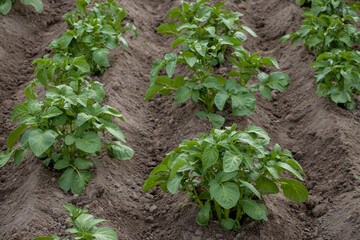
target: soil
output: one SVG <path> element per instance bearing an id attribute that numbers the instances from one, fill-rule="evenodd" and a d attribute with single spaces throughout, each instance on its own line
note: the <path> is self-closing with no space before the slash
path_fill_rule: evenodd
<path id="1" fill-rule="evenodd" d="M 239 239 L 360 239 L 360 181 L 356 180 L 360 172 L 360 109 L 348 111 L 337 106 L 329 100 L 315 97 L 316 85 L 313 79 L 313 70 L 309 65 L 315 57 L 300 45 L 290 46 L 289 42 L 279 44 L 279 39 L 287 33 L 300 29 L 302 10 L 291 0 L 229 0 L 224 8 L 243 13 L 241 23 L 250 27 L 258 34 L 257 38 L 249 37 L 243 46 L 251 52 L 262 51 L 261 56 L 270 56 L 277 59 L 283 72 L 290 76 L 291 82 L 284 93 L 274 92 L 271 102 L 258 95 L 255 114 L 245 117 L 231 117 L 227 119 L 226 126 L 236 122 L 240 131 L 253 124 L 264 128 L 271 138 L 271 147 L 276 143 L 291 150 L 304 169 L 309 178 L 305 182 L 310 194 L 309 201 L 295 205 L 280 194 L 263 197 L 269 213 L 268 221 L 253 221 L 247 218 L 238 233 L 224 231 L 212 220 L 207 227 L 199 227 L 195 221 L 197 209 L 191 205 L 182 206 L 188 199 L 180 194 L 163 193 L 159 188 L 143 193 L 142 186 L 150 171 L 161 161 L 165 154 L 177 146 L 184 139 L 191 139 L 212 128 L 207 120 L 197 118 L 194 113 L 200 106 L 190 101 L 178 105 L 173 102 L 173 95 L 162 97 L 158 96 L 148 102 L 143 101 L 149 82 L 149 74 L 153 61 L 163 58 L 164 54 L 171 52 L 172 37 L 156 34 L 156 27 L 167 20 L 162 17 L 172 8 L 180 5 L 180 0 L 122 0 L 118 1 L 128 12 L 127 20 L 138 27 L 140 35 L 137 39 L 127 37 L 130 47 L 129 51 L 119 47 L 109 54 L 111 66 L 98 80 L 103 83 L 107 96 L 105 103 L 117 109 L 124 115 L 126 122 L 117 122 L 126 136 L 127 144 L 136 151 L 133 160 L 123 161 L 115 160 L 104 154 L 98 157 L 99 166 L 93 170 L 94 177 L 81 196 L 69 194 L 59 189 L 57 182 L 60 174 L 47 168 L 37 159 L 29 154 L 21 164 L 16 166 L 11 162 L 0 170 L 0 240 L 26 240 L 55 233 L 64 238 L 65 230 L 69 225 L 65 223 L 68 215 L 62 204 L 69 203 L 88 208 L 95 217 L 110 220 L 104 225 L 116 229 L 120 239 L 136 240 L 141 239 L 188 239 L 192 240 Z M 74 8 L 74 0 L 44 0 L 44 13 L 38 14 L 29 6 L 25 6 L 18 1 L 8 15 L 0 17 L 0 146 L 2 150 L 6 149 L 6 138 L 16 125 L 10 121 L 10 114 L 15 105 L 24 101 L 23 91 L 28 82 L 33 79 L 31 61 L 49 52 L 48 46 L 52 40 L 59 37 L 67 28 L 61 16 Z M 185 72 L 185 68 L 178 67 L 177 72 Z"/>

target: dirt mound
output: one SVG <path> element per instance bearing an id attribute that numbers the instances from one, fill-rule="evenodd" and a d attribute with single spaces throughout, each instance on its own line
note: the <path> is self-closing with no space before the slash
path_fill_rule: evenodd
<path id="1" fill-rule="evenodd" d="M 99 166 L 93 170 L 94 178 L 81 196 L 65 193 L 58 188 L 57 181 L 59 174 L 46 168 L 39 160 L 29 155 L 18 167 L 11 163 L 0 169 L 0 239 L 9 240 L 33 239 L 38 236 L 64 232 L 68 226 L 64 223 L 68 215 L 62 204 L 71 203 L 79 207 L 87 207 L 95 217 L 110 220 L 104 225 L 117 229 L 119 239 L 135 240 L 140 239 L 277 239 L 360 239 L 360 182 L 356 178 L 360 171 L 360 108 L 352 112 L 340 108 L 327 99 L 321 99 L 315 96 L 316 86 L 313 79 L 313 70 L 309 65 L 315 58 L 300 45 L 290 46 L 288 42 L 280 44 L 279 40 L 284 34 L 298 29 L 301 24 L 302 9 L 296 6 L 293 0 L 230 0 L 224 8 L 243 13 L 242 24 L 249 26 L 257 33 L 258 38 L 248 38 L 243 46 L 251 52 L 262 51 L 261 56 L 271 56 L 277 59 L 283 72 L 290 76 L 292 82 L 284 93 L 274 93 L 271 102 L 258 95 L 255 115 L 244 117 L 230 117 L 226 122 L 226 126 L 236 122 L 241 131 L 250 125 L 257 125 L 265 129 L 272 139 L 271 146 L 277 143 L 293 152 L 296 159 L 300 162 L 308 176 L 306 184 L 310 192 L 310 199 L 302 204 L 293 204 L 280 195 L 263 197 L 269 212 L 269 222 L 246 220 L 239 233 L 223 231 L 216 222 L 212 222 L 206 227 L 200 227 L 194 222 L 198 210 L 191 206 L 181 207 L 187 200 L 184 195 L 164 193 L 157 189 L 144 193 L 142 186 L 150 171 L 160 162 L 167 152 L 178 146 L 181 140 L 194 138 L 213 128 L 207 121 L 196 117 L 194 113 L 200 106 L 190 101 L 178 105 L 174 103 L 173 96 L 159 97 L 144 103 L 144 96 L 149 83 L 149 73 L 153 62 L 171 51 L 172 37 L 156 34 L 156 27 L 165 21 L 162 16 L 173 7 L 180 5 L 180 1 L 122 0 L 120 4 L 128 11 L 128 20 L 138 27 L 140 36 L 136 39 L 128 38 L 130 49 L 117 48 L 109 54 L 111 67 L 97 80 L 103 83 L 107 97 L 105 103 L 114 107 L 124 115 L 126 122 L 118 122 L 129 144 L 135 151 L 134 159 L 127 161 L 114 160 L 104 154 L 98 158 Z M 67 28 L 61 16 L 74 7 L 74 1 L 44 1 L 44 14 L 36 14 L 31 7 L 16 3 L 10 14 L 0 17 L 0 113 L 1 123 L 0 146 L 5 150 L 7 136 L 15 126 L 10 120 L 10 114 L 15 105 L 24 100 L 23 90 L 32 77 L 33 68 L 31 62 L 49 51 L 47 47 L 52 39 L 59 37 Z M 179 72 L 187 69 L 179 68 Z"/>

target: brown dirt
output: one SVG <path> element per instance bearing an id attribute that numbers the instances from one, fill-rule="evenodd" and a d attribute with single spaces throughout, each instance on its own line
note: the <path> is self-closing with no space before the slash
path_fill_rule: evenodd
<path id="1" fill-rule="evenodd" d="M 310 192 L 310 199 L 302 204 L 293 204 L 280 195 L 268 196 L 263 199 L 269 210 L 269 222 L 246 220 L 239 233 L 222 231 L 216 222 L 212 222 L 206 227 L 197 227 L 195 220 L 197 209 L 191 206 L 180 207 L 187 199 L 179 194 L 173 195 L 156 190 L 144 193 L 141 187 L 152 168 L 158 164 L 168 151 L 174 148 L 184 139 L 191 139 L 211 129 L 211 125 L 205 120 L 198 119 L 193 113 L 201 107 L 190 101 L 179 105 L 174 104 L 173 96 L 157 97 L 149 102 L 144 102 L 144 96 L 149 83 L 148 75 L 153 61 L 161 58 L 171 50 L 172 38 L 156 34 L 156 27 L 164 21 L 163 15 L 173 7 L 179 5 L 181 1 L 159 0 L 120 0 L 120 4 L 128 11 L 128 20 L 138 26 L 140 35 L 138 39 L 129 38 L 130 51 L 119 47 L 110 54 L 111 67 L 98 80 L 104 84 L 107 95 L 106 103 L 123 112 L 126 122 L 118 124 L 124 131 L 128 143 L 135 151 L 134 159 L 127 161 L 114 160 L 104 154 L 98 158 L 99 166 L 93 171 L 94 177 L 82 196 L 72 195 L 59 190 L 57 183 L 59 173 L 48 169 L 37 159 L 29 155 L 18 167 L 11 163 L 0 169 L 0 239 L 9 240 L 33 239 L 38 236 L 64 232 L 68 215 L 62 205 L 70 202 L 79 207 L 87 207 L 95 217 L 111 220 L 106 226 L 116 228 L 120 239 L 189 239 L 193 240 L 208 239 L 360 239 L 360 182 L 356 179 L 360 172 L 360 107 L 351 112 L 338 107 L 328 99 L 321 99 L 315 96 L 316 86 L 313 79 L 313 70 L 309 65 L 315 58 L 300 45 L 292 46 L 287 43 L 280 44 L 278 39 L 286 33 L 298 29 L 301 23 L 302 9 L 296 6 L 293 0 L 229 0 L 225 8 L 243 13 L 242 23 L 250 27 L 258 34 L 258 38 L 249 38 L 243 46 L 252 52 L 262 51 L 262 56 L 272 56 L 278 60 L 283 71 L 290 76 L 291 82 L 286 92 L 273 94 L 273 100 L 269 101 L 258 95 L 256 113 L 247 117 L 230 117 L 225 124 L 238 123 L 239 129 L 244 129 L 250 125 L 257 125 L 267 130 L 272 140 L 271 145 L 277 143 L 291 150 L 308 175 L 306 185 Z M 15 105 L 24 100 L 23 90 L 32 77 L 33 68 L 30 64 L 36 58 L 44 55 L 51 40 L 59 37 L 67 28 L 60 16 L 74 7 L 74 1 L 44 1 L 45 12 L 37 15 L 31 7 L 17 3 L 8 16 L 0 16 L 0 116 L 1 120 L 0 147 L 6 150 L 6 138 L 15 125 L 10 122 L 10 114 Z"/>

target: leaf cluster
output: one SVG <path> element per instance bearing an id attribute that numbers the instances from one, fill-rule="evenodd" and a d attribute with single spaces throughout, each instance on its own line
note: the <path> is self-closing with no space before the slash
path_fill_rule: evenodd
<path id="1" fill-rule="evenodd" d="M 9 13 L 12 7 L 12 5 L 17 1 L 15 0 L 0 0 L 0 13 L 1 15 L 5 15 Z M 43 5 L 41 0 L 20 0 L 21 3 L 26 5 L 30 5 L 33 6 L 36 12 L 41 13 L 43 10 Z"/>
<path id="2" fill-rule="evenodd" d="M 265 205 L 259 203 L 263 195 L 279 193 L 279 185 L 286 197 L 297 203 L 304 201 L 308 198 L 308 192 L 305 186 L 296 180 L 280 177 L 282 172 L 288 172 L 302 181 L 304 173 L 300 165 L 292 156 L 289 150 L 282 150 L 277 143 L 271 151 L 266 150 L 270 140 L 268 134 L 259 127 L 251 126 L 244 131 L 236 131 L 236 123 L 231 128 L 226 126 L 225 130 L 213 129 L 209 135 L 203 133 L 198 139 L 190 140 L 184 140 L 179 147 L 168 153 L 159 166 L 153 169 L 142 188 L 146 191 L 160 184 L 160 188 L 164 191 L 168 191 L 174 194 L 179 191 L 189 196 L 197 206 L 201 206 L 196 220 L 199 225 L 207 225 L 210 218 L 217 218 L 224 229 L 231 230 L 238 230 L 241 219 L 245 214 L 256 220 L 267 220 L 267 211 Z"/>
<path id="3" fill-rule="evenodd" d="M 124 48 L 128 49 L 128 45 L 123 35 L 130 30 L 137 37 L 138 33 L 136 27 L 129 23 L 125 24 L 123 22 L 126 16 L 126 11 L 113 0 L 108 0 L 105 2 L 96 1 L 95 5 L 89 11 L 87 8 L 91 0 L 77 0 L 76 8 L 72 13 L 65 14 L 64 17 L 70 29 L 59 38 L 55 40 L 50 44 L 50 48 L 54 50 L 55 58 L 59 59 L 69 57 L 75 58 L 78 57 L 84 57 L 84 60 L 90 65 L 90 70 L 94 73 L 99 73 L 103 74 L 106 68 L 110 66 L 107 56 L 111 49 L 116 48 L 120 42 Z M 40 69 L 51 71 L 48 68 L 40 67 Z M 52 66 L 44 65 L 48 67 Z"/>
<path id="4" fill-rule="evenodd" d="M 359 33 L 355 24 L 355 23 L 359 22 L 358 12 L 360 8 L 360 4 L 342 5 L 340 1 L 314 1 L 311 8 L 304 13 L 305 18 L 300 29 L 294 33 L 290 33 L 282 37 L 280 41 L 283 42 L 292 39 L 291 44 L 296 44 L 300 41 L 304 41 L 304 46 L 318 55 L 324 52 L 330 51 L 337 48 L 342 49 L 351 50 L 351 49 L 355 43 L 359 42 Z"/>
<path id="5" fill-rule="evenodd" d="M 224 117 L 214 113 L 214 104 L 218 110 L 222 111 L 227 102 L 231 106 L 233 115 L 240 116 L 254 113 L 256 99 L 252 94 L 258 90 L 267 98 L 271 98 L 271 89 L 284 90 L 289 82 L 289 78 L 285 74 L 277 72 L 267 75 L 259 69 L 265 65 L 279 67 L 277 61 L 270 57 L 261 58 L 258 53 L 250 54 L 241 46 L 241 42 L 246 40 L 246 35 L 241 31 L 246 31 L 253 36 L 257 36 L 251 29 L 243 25 L 239 25 L 239 18 L 243 14 L 230 12 L 221 8 L 225 3 L 221 2 L 211 6 L 205 5 L 203 1 L 188 3 L 184 1 L 181 9 L 177 7 L 173 8 L 166 16 L 177 19 L 182 25 L 172 22 L 164 23 L 158 27 L 158 32 L 176 36 L 172 47 L 182 44 L 182 52 L 178 54 L 166 54 L 163 60 L 154 61 L 150 74 L 150 84 L 144 99 L 148 101 L 160 92 L 163 96 L 175 91 L 175 103 L 181 103 L 186 101 L 190 98 L 196 102 L 201 102 L 204 107 L 204 111 L 197 112 L 197 117 L 208 118 L 214 127 L 220 128 L 226 122 Z M 212 68 L 216 65 L 225 63 L 225 52 L 228 47 L 234 49 L 232 55 L 237 58 L 226 58 L 233 64 L 236 71 L 228 72 L 228 78 L 214 74 Z M 181 75 L 175 76 L 175 69 L 178 64 L 186 65 L 192 72 L 191 76 L 187 77 Z M 248 86 L 249 80 L 256 75 L 259 83 Z M 164 68 L 166 75 L 159 74 Z"/>
<path id="6" fill-rule="evenodd" d="M 105 96 L 102 84 L 91 80 L 88 76 L 91 70 L 91 64 L 85 55 L 80 55 L 80 51 L 75 50 L 76 44 L 73 48 L 69 47 L 64 48 L 61 53 L 56 53 L 52 59 L 47 55 L 34 61 L 37 65 L 35 72 L 37 78 L 28 85 L 23 93 L 29 99 L 15 107 L 11 117 L 11 121 L 17 120 L 18 127 L 9 134 L 7 141 L 8 150 L 0 152 L 0 167 L 4 166 L 13 156 L 15 164 L 19 164 L 29 150 L 37 157 L 45 159 L 44 164 L 62 172 L 59 182 L 60 188 L 66 191 L 70 190 L 76 194 L 81 194 L 88 183 L 92 178 L 92 174 L 87 170 L 98 164 L 94 158 L 107 148 L 108 154 L 118 159 L 125 160 L 132 158 L 134 153 L 132 149 L 124 145 L 125 138 L 119 127 L 111 119 L 116 118 L 124 121 L 123 117 L 118 111 L 107 105 L 100 105 Z M 92 16 L 94 11 L 99 16 L 107 16 L 110 20 L 123 18 L 124 12 L 119 12 L 122 8 L 114 5 L 114 1 L 110 0 L 105 3 L 96 5 L 92 11 L 86 13 L 86 6 L 90 1 L 78 0 L 77 7 L 81 10 L 76 10 L 85 16 Z M 40 84 L 47 88 L 45 97 L 39 101 L 35 88 Z M 105 139 L 108 135 L 119 140 L 111 142 Z M 109 13 L 115 14 L 122 14 L 122 16 L 109 17 Z M 78 56 L 73 56 L 73 52 L 79 52 Z M 108 6 L 109 12 L 103 9 Z M 15 145 L 20 141 L 20 146 Z M 100 139 L 101 134 L 104 140 Z"/>
<path id="7" fill-rule="evenodd" d="M 93 215 L 87 213 L 88 209 L 75 208 L 72 204 L 65 204 L 64 206 L 69 212 L 72 219 L 67 221 L 75 226 L 66 230 L 66 232 L 76 235 L 74 239 L 81 240 L 117 240 L 118 238 L 115 230 L 105 227 L 96 227 L 97 224 L 109 221 L 102 219 L 94 219 Z M 62 240 L 55 234 L 51 237 L 38 237 L 33 240 Z M 69 240 L 69 238 L 64 238 L 63 240 Z"/>
<path id="8" fill-rule="evenodd" d="M 338 104 L 343 104 L 347 109 L 352 110 L 357 106 L 354 100 L 354 95 L 360 94 L 360 52 L 358 51 L 334 50 L 330 52 L 325 52 L 319 55 L 315 62 L 310 65 L 315 69 L 315 80 L 318 85 L 317 96 L 322 97 L 329 97 L 334 102 Z"/>
<path id="9" fill-rule="evenodd" d="M 175 22 L 168 22 L 160 25 L 157 29 L 158 32 L 163 34 L 174 35 L 176 39 L 172 42 L 172 49 L 181 44 L 184 52 L 189 52 L 202 62 L 202 66 L 206 69 L 224 63 L 224 55 L 227 48 L 230 47 L 237 50 L 247 38 L 243 31 L 245 31 L 256 38 L 256 34 L 248 27 L 243 25 L 239 25 L 239 19 L 243 14 L 236 12 L 230 12 L 221 8 L 226 2 L 220 2 L 211 6 L 202 4 L 210 0 L 198 0 L 200 1 L 189 3 L 183 0 L 181 9 L 177 7 L 173 8 L 165 17 L 169 17 L 178 20 L 181 24 L 180 26 Z"/>

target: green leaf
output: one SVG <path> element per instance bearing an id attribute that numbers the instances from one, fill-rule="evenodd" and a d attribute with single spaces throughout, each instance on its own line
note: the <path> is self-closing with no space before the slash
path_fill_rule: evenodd
<path id="1" fill-rule="evenodd" d="M 74 194 L 78 194 L 81 195 L 85 187 L 92 178 L 92 174 L 90 172 L 86 171 L 80 171 L 82 172 L 77 172 L 77 173 L 73 179 L 73 180 L 71 183 L 71 190 Z"/>
<path id="2" fill-rule="evenodd" d="M 175 194 L 179 188 L 181 181 L 183 178 L 184 177 L 180 174 L 175 174 L 167 183 L 167 189 L 168 189 L 170 193 Z"/>
<path id="3" fill-rule="evenodd" d="M 250 183 L 245 181 L 239 180 L 241 182 L 241 186 L 248 188 L 251 192 L 252 192 L 260 199 L 261 199 L 261 195 L 260 194 L 254 186 Z"/>
<path id="4" fill-rule="evenodd" d="M 256 201 L 248 199 L 241 199 L 240 202 L 243 209 L 246 214 L 255 220 L 263 220 L 267 221 L 268 220 L 267 215 L 267 210 L 265 205 L 257 203 Z"/>
<path id="5" fill-rule="evenodd" d="M 6 150 L 1 152 L 0 153 L 0 168 L 6 165 L 12 156 L 14 152 L 14 150 Z"/>
<path id="6" fill-rule="evenodd" d="M 208 43 L 207 41 L 205 42 L 197 42 L 195 45 L 195 50 L 203 57 L 205 57 Z"/>
<path id="7" fill-rule="evenodd" d="M 265 195 L 266 194 L 276 194 L 280 191 L 279 190 L 277 186 L 273 181 L 266 177 L 262 176 L 260 176 L 256 181 L 256 185 L 255 187 L 260 190 L 261 194 Z"/>
<path id="8" fill-rule="evenodd" d="M 32 151 L 35 155 L 39 157 L 40 156 L 49 148 L 54 144 L 56 139 L 58 135 L 55 131 L 51 130 L 46 130 L 44 131 L 40 129 L 35 129 L 30 133 L 29 138 L 29 145 Z"/>
<path id="9" fill-rule="evenodd" d="M 69 191 L 71 187 L 71 184 L 76 174 L 74 169 L 72 168 L 67 168 L 64 172 L 59 179 L 58 183 L 59 183 L 60 188 L 65 191 Z"/>
<path id="10" fill-rule="evenodd" d="M 185 39 L 179 38 L 175 40 L 174 40 L 172 44 L 172 48 L 174 48 L 181 43 L 182 43 L 186 40 Z"/>
<path id="11" fill-rule="evenodd" d="M 94 117 L 91 115 L 87 115 L 86 113 L 80 112 L 82 113 L 79 113 L 75 122 L 77 126 L 78 127 L 82 126 L 84 124 L 88 121 Z"/>
<path id="12" fill-rule="evenodd" d="M 28 111 L 27 107 L 25 105 L 21 104 L 19 105 L 17 105 L 12 112 L 12 114 L 10 120 L 12 121 L 16 120 L 16 118 L 23 114 L 27 113 Z"/>
<path id="13" fill-rule="evenodd" d="M 76 58 L 74 62 L 74 65 L 81 71 L 79 72 L 85 73 L 89 73 L 90 71 L 90 66 L 84 59 Z"/>
<path id="14" fill-rule="evenodd" d="M 76 142 L 75 143 L 76 147 L 83 151 L 87 153 L 94 153 L 98 151 L 101 151 L 101 140 L 99 136 L 94 132 L 88 131 L 90 132 L 87 132 L 80 137 L 76 138 Z"/>
<path id="15" fill-rule="evenodd" d="M 178 104 L 186 101 L 190 98 L 191 94 L 191 89 L 186 86 L 182 86 L 179 88 L 178 89 L 175 94 L 175 99 L 174 97 L 175 103 L 177 103 Z"/>
<path id="16" fill-rule="evenodd" d="M 307 200 L 309 194 L 307 188 L 303 185 L 297 181 L 292 179 L 288 179 L 280 178 L 281 188 L 283 189 L 284 195 L 292 201 L 296 203 L 299 203 Z"/>
<path id="17" fill-rule="evenodd" d="M 92 228 L 91 235 L 97 240 L 117 240 L 118 238 L 116 233 L 115 230 L 108 228 L 102 227 L 100 228 Z"/>
<path id="18" fill-rule="evenodd" d="M 169 22 L 162 24 L 157 28 L 157 32 L 161 34 L 174 35 L 178 35 L 178 30 L 176 29 L 180 26 L 179 25 L 173 22 Z"/>
<path id="19" fill-rule="evenodd" d="M 231 172 L 239 170 L 239 167 L 242 161 L 242 160 L 236 153 L 228 151 L 226 151 L 223 157 L 223 168 L 224 172 Z"/>
<path id="20" fill-rule="evenodd" d="M 176 61 L 178 60 L 174 59 L 172 60 L 171 60 L 167 63 L 166 67 L 166 71 L 170 79 L 173 75 L 175 70 L 176 65 Z"/>
<path id="21" fill-rule="evenodd" d="M 251 36 L 256 37 L 257 37 L 256 33 L 250 28 L 244 25 L 241 25 L 241 28 L 249 33 Z"/>
<path id="22" fill-rule="evenodd" d="M 186 62 L 191 68 L 194 67 L 195 64 L 197 60 L 196 56 L 192 53 L 188 51 L 186 51 L 182 53 L 181 56 L 184 57 L 184 58 Z"/>
<path id="23" fill-rule="evenodd" d="M 59 170 L 69 167 L 70 163 L 70 157 L 66 156 L 64 156 L 64 158 L 57 161 L 56 162 L 54 166 L 54 169 Z"/>
<path id="24" fill-rule="evenodd" d="M 215 147 L 217 146 L 208 146 L 204 151 L 202 154 L 202 168 L 203 172 L 206 172 L 207 169 L 211 167 L 215 164 L 216 164 L 219 157 L 219 150 Z"/>
<path id="25" fill-rule="evenodd" d="M 335 102 L 336 103 L 345 103 L 351 100 L 351 98 L 348 92 L 341 90 L 340 87 L 336 86 L 331 87 L 331 90 L 330 88 L 329 92 L 331 95 L 331 100 Z"/>
<path id="26" fill-rule="evenodd" d="M 261 62 L 270 66 L 274 66 L 278 69 L 280 69 L 280 68 L 277 61 L 273 58 L 271 57 L 265 57 L 261 59 Z"/>
<path id="27" fill-rule="evenodd" d="M 247 36 L 242 32 L 239 31 L 235 33 L 234 36 L 234 37 L 242 42 L 246 40 L 247 38 Z"/>
<path id="28" fill-rule="evenodd" d="M 20 1 L 24 4 L 33 6 L 35 10 L 39 13 L 41 13 L 43 10 L 43 5 L 41 0 L 22 0 Z"/>
<path id="29" fill-rule="evenodd" d="M 95 50 L 93 53 L 93 59 L 97 65 L 104 67 L 109 67 L 110 65 L 109 60 L 108 62 L 107 55 L 108 55 L 110 51 L 108 49 L 104 48 L 102 48 Z"/>
<path id="30" fill-rule="evenodd" d="M 270 138 L 267 133 L 266 131 L 261 128 L 257 126 L 250 126 L 245 130 L 249 133 L 254 133 L 259 137 L 264 139 L 267 140 L 267 144 L 263 147 L 266 147 L 270 140 Z"/>
<path id="31" fill-rule="evenodd" d="M 211 197 L 215 199 L 219 204 L 222 207 L 226 209 L 230 209 L 236 206 L 240 196 L 240 192 L 238 187 L 235 183 L 231 182 L 220 183 L 214 179 L 210 181 L 210 191 Z"/>
<path id="32" fill-rule="evenodd" d="M 108 24 L 106 24 L 102 26 L 99 30 L 100 32 L 111 35 L 117 34 L 116 33 L 112 26 Z"/>
<path id="33" fill-rule="evenodd" d="M 161 69 L 165 66 L 166 62 L 167 61 L 161 60 L 156 60 L 155 62 L 154 60 L 150 73 L 150 80 L 151 84 L 154 84 L 155 82 L 156 77 Z"/>
<path id="34" fill-rule="evenodd" d="M 232 111 L 234 116 L 239 116 L 248 115 L 252 114 L 255 110 L 255 106 L 256 100 L 254 96 L 250 93 L 246 92 L 242 92 L 231 96 L 232 106 Z"/>
<path id="35" fill-rule="evenodd" d="M 303 180 L 303 178 L 299 172 L 294 168 L 290 165 L 286 163 L 282 162 L 278 162 L 277 165 L 282 168 L 288 171 L 297 177 L 298 179 Z"/>
<path id="36" fill-rule="evenodd" d="M 183 167 L 187 166 L 188 164 L 187 160 L 183 158 L 181 157 L 182 156 L 178 157 L 171 167 L 171 169 L 169 177 L 170 179 L 174 178 L 179 171 L 183 169 Z"/>
<path id="37" fill-rule="evenodd" d="M 159 183 L 163 183 L 164 181 L 163 177 L 156 175 L 152 175 L 154 176 L 150 176 L 145 182 L 143 188 L 144 191 L 147 191 L 158 185 Z M 166 192 L 166 189 L 165 190 Z"/>
<path id="38" fill-rule="evenodd" d="M 64 141 L 65 139 L 65 144 L 69 146 L 74 144 L 76 140 L 76 138 L 74 134 L 68 134 L 67 136 L 66 134 Z"/>
<path id="39" fill-rule="evenodd" d="M 17 149 L 15 150 L 14 159 L 14 164 L 17 165 L 20 163 L 25 156 L 28 150 L 22 149 Z"/>
<path id="40" fill-rule="evenodd" d="M 33 83 L 35 82 L 33 82 L 27 86 L 24 91 L 24 94 L 27 98 L 35 100 L 36 98 L 37 100 L 37 95 L 34 89 L 34 87 L 37 85 Z"/>
<path id="41" fill-rule="evenodd" d="M 268 99 L 271 99 L 272 95 L 271 92 L 271 88 L 270 88 L 267 86 L 260 85 L 259 90 L 260 92 L 263 96 L 264 97 Z"/>
<path id="42" fill-rule="evenodd" d="M 274 72 L 270 74 L 268 81 L 268 86 L 273 89 L 276 89 L 282 92 L 285 90 L 290 81 L 290 79 L 286 74 L 279 72 Z"/>
<path id="43" fill-rule="evenodd" d="M 147 90 L 145 96 L 145 101 L 149 101 L 151 99 L 159 92 L 165 88 L 161 85 L 157 84 L 154 84 L 150 86 Z"/>
<path id="44" fill-rule="evenodd" d="M 14 130 L 10 133 L 7 139 L 7 145 L 8 149 L 12 149 L 25 129 L 29 128 L 28 127 L 27 125 L 23 124 Z"/>
<path id="45" fill-rule="evenodd" d="M 225 219 L 221 219 L 220 226 L 224 229 L 228 231 L 232 230 L 234 226 L 235 222 L 235 220 L 231 218 L 227 218 Z"/>
<path id="46" fill-rule="evenodd" d="M 49 107 L 44 114 L 43 116 L 42 114 L 42 118 L 48 119 L 51 118 L 58 116 L 64 113 L 58 108 L 54 106 L 50 107 Z"/>
<path id="47" fill-rule="evenodd" d="M 68 31 L 62 35 L 60 39 L 58 39 L 58 44 L 62 50 L 63 49 L 69 48 L 68 47 L 74 37 L 73 31 L 70 30 Z"/>
<path id="48" fill-rule="evenodd" d="M 5 15 L 9 13 L 11 9 L 12 5 L 12 0 L 1 0 L 0 3 L 0 14 Z"/>
<path id="49" fill-rule="evenodd" d="M 117 36 L 119 37 L 118 38 L 122 45 L 125 49 L 128 49 L 128 45 L 126 41 L 122 36 L 121 34 Z"/>
<path id="50" fill-rule="evenodd" d="M 103 121 L 100 120 L 100 121 L 105 127 L 108 132 L 113 136 L 114 136 L 120 140 L 123 140 L 121 141 L 125 142 L 125 137 L 122 132 L 120 128 L 115 124 L 111 122 Z"/>
<path id="51" fill-rule="evenodd" d="M 133 157 L 134 153 L 133 149 L 127 146 L 122 144 L 121 142 L 115 141 L 116 142 L 111 142 L 111 144 L 109 148 L 108 149 L 108 154 L 111 156 L 120 160 L 125 160 L 130 159 Z"/>
<path id="52" fill-rule="evenodd" d="M 210 201 L 207 201 L 204 205 L 200 210 L 196 218 L 196 222 L 201 226 L 205 226 L 209 224 L 208 223 L 210 219 L 211 210 Z"/>
<path id="53" fill-rule="evenodd" d="M 214 127 L 217 128 L 221 128 L 223 126 L 225 122 L 225 118 L 217 114 L 212 113 L 208 113 L 207 115 L 209 120 Z"/>
<path id="54" fill-rule="evenodd" d="M 90 161 L 86 159 L 78 158 L 76 158 L 74 162 L 75 167 L 81 170 L 87 169 L 93 166 L 93 163 Z"/>
<path id="55" fill-rule="evenodd" d="M 214 99 L 214 102 L 217 108 L 222 111 L 227 100 L 228 100 L 229 96 L 229 95 L 226 91 L 222 91 L 218 93 L 217 93 Z"/>
<path id="56" fill-rule="evenodd" d="M 200 118 L 207 118 L 207 113 L 204 111 L 198 111 L 194 113 L 196 114 L 195 115 Z"/>
<path id="57" fill-rule="evenodd" d="M 310 37 L 306 39 L 306 44 L 311 47 L 314 47 L 323 41 L 316 35 L 311 35 Z"/>

